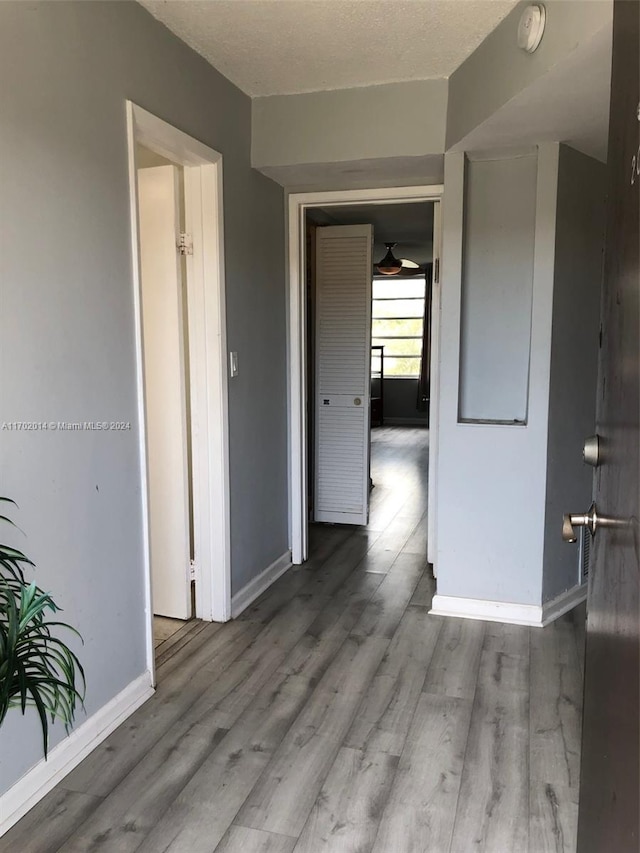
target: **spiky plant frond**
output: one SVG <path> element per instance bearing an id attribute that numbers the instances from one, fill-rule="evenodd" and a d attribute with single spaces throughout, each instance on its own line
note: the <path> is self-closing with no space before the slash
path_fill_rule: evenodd
<path id="1" fill-rule="evenodd" d="M 27 707 L 35 707 L 39 715 L 43 737 L 44 755 L 48 752 L 49 724 L 60 718 L 68 731 L 73 722 L 78 704 L 83 704 L 85 686 L 84 671 L 75 653 L 52 632 L 51 628 L 71 631 L 82 639 L 75 629 L 61 621 L 51 620 L 50 616 L 59 610 L 51 595 L 25 579 L 24 568 L 33 564 L 22 552 L 5 545 L 0 545 L 0 726 L 10 708 L 19 707 L 24 715 Z M 7 516 L 0 516 L 0 520 L 13 524 Z M 7 498 L 0 498 L 4 502 L 15 503 Z"/>

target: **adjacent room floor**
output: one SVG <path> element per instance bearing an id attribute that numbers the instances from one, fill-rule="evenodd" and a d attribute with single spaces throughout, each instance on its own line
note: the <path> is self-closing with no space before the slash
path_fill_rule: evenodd
<path id="1" fill-rule="evenodd" d="M 236 621 L 221 625 L 195 622 L 160 655 L 157 694 L 102 744 L 0 842 L 0 851 L 86 853 L 293 853 L 470 853 L 568 853 L 575 850 L 579 769 L 582 636 L 569 616 L 542 630 L 431 616 L 428 612 L 434 584 L 426 565 L 426 487 L 421 467 L 426 465 L 428 431 L 393 428 L 373 432 L 372 508 L 370 528 L 312 527 L 312 558 L 302 567 L 291 570 Z M 394 487 L 390 471 L 400 472 Z"/>
<path id="2" fill-rule="evenodd" d="M 153 633 L 154 631 L 154 647 L 157 655 L 159 649 L 166 644 L 171 643 L 177 633 L 183 630 L 188 621 L 155 615 L 153 620 L 154 624 Z"/>

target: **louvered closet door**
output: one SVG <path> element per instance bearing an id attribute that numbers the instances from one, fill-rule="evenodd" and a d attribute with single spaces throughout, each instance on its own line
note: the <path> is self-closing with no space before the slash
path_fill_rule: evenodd
<path id="1" fill-rule="evenodd" d="M 373 229 L 371 225 L 320 227 L 316 233 L 316 354 L 315 461 L 315 488 L 314 517 L 316 521 L 351 524 L 366 524 L 368 519 L 370 438 L 370 377 L 372 251 Z"/>

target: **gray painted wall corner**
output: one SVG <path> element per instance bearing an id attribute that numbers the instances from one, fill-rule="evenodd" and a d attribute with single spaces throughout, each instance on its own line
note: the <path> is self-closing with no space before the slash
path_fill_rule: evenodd
<path id="1" fill-rule="evenodd" d="M 598 342 L 605 212 L 606 166 L 564 145 L 560 149 L 558 189 L 550 386 L 549 403 L 543 592 L 543 601 L 548 601 L 578 583 L 578 547 L 563 542 L 560 535 L 563 512 L 585 512 L 591 502 L 593 469 L 582 463 L 583 440 L 595 431 Z"/>
<path id="2" fill-rule="evenodd" d="M 518 48 L 516 38 L 518 21 L 529 0 L 522 0 L 485 39 L 477 49 L 450 75 L 446 139 L 447 150 L 465 137 L 512 98 L 542 76 L 579 46 L 588 42 L 605 27 L 611 27 L 613 0 L 555 0 L 545 3 L 546 15 L 545 33 L 537 50 L 532 54 L 528 54 Z"/>
<path id="3" fill-rule="evenodd" d="M 244 232 L 237 228 L 234 236 L 237 279 L 245 284 L 241 287 L 228 286 L 234 272 L 227 267 L 228 349 L 239 353 L 239 375 L 229 380 L 229 409 L 231 488 L 232 594 L 236 593 L 270 564 L 285 553 L 288 547 L 287 409 L 286 312 L 284 233 L 284 192 L 282 188 L 256 171 L 249 173 L 249 196 L 255 200 L 242 214 Z"/>
<path id="4" fill-rule="evenodd" d="M 438 592 L 443 595 L 539 606 L 542 599 L 548 413 L 558 165 L 559 144 L 547 142 L 538 148 L 528 416 L 527 426 L 459 422 L 458 407 L 461 301 L 464 255 L 465 156 L 459 151 L 445 154 L 445 201 L 443 213 L 443 248 L 440 363 L 441 367 L 438 454 L 437 560 Z"/>

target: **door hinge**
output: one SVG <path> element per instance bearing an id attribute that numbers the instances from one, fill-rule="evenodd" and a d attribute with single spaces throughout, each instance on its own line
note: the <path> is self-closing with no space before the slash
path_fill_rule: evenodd
<path id="1" fill-rule="evenodd" d="M 440 259 L 435 257 L 434 262 L 434 283 L 439 283 L 440 279 Z"/>
<path id="2" fill-rule="evenodd" d="M 196 565 L 194 560 L 190 560 L 189 571 L 189 577 L 191 581 L 195 580 L 196 576 Z"/>
<path id="3" fill-rule="evenodd" d="M 191 235 L 186 233 L 180 233 L 178 238 L 177 245 L 178 250 L 180 255 L 193 255 L 193 240 Z"/>

